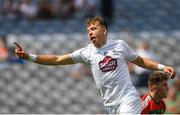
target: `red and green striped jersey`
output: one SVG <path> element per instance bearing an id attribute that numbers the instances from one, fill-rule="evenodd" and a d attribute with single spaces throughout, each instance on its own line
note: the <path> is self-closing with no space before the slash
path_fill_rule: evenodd
<path id="1" fill-rule="evenodd" d="M 160 100 L 157 104 L 155 101 L 149 94 L 150 93 L 146 93 L 145 95 L 141 97 L 142 103 L 142 108 L 143 106 L 142 111 L 141 113 L 144 114 L 163 114 L 165 112 L 166 108 L 165 104 L 163 100 Z"/>

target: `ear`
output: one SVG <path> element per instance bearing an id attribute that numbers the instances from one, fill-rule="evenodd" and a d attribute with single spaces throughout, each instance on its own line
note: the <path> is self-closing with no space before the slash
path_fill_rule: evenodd
<path id="1" fill-rule="evenodd" d="M 153 91 L 157 90 L 157 85 L 152 85 L 149 87 L 151 91 Z"/>
<path id="2" fill-rule="evenodd" d="M 104 35 L 107 35 L 107 30 L 108 29 L 104 28 Z"/>

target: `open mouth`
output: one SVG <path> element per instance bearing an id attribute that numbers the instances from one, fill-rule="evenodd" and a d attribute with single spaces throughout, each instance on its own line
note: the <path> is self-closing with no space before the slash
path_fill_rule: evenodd
<path id="1" fill-rule="evenodd" d="M 95 42 L 95 37 L 90 37 L 90 40 L 93 42 Z"/>

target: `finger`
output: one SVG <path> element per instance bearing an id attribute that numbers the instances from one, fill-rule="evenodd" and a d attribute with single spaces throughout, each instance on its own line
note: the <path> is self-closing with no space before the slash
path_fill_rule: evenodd
<path id="1" fill-rule="evenodd" d="M 167 68 L 164 72 L 168 74 L 174 73 L 172 72 L 168 69 Z"/>
<path id="2" fill-rule="evenodd" d="M 169 79 L 172 79 L 173 77 L 173 72 L 169 75 Z"/>
<path id="3" fill-rule="evenodd" d="M 176 71 L 174 69 L 172 77 L 173 78 L 177 77 L 176 76 Z"/>
<path id="4" fill-rule="evenodd" d="M 21 53 L 22 51 L 18 49 L 15 49 L 15 53 Z"/>
<path id="5" fill-rule="evenodd" d="M 16 42 L 14 42 L 14 43 L 19 50 L 22 50 L 22 47 Z"/>
<path id="6" fill-rule="evenodd" d="M 171 72 L 170 77 L 172 80 L 176 75 L 176 73 L 174 69 L 172 68 L 171 67 L 170 72 Z"/>

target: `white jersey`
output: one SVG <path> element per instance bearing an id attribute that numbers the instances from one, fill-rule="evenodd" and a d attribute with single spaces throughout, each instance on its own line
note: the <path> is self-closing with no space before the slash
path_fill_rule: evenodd
<path id="1" fill-rule="evenodd" d="M 85 47 L 75 51 L 71 54 L 70 54 L 73 59 L 76 63 L 83 63 L 88 64 L 91 68 L 93 75 L 94 79 L 99 90 L 105 106 L 111 106 L 119 104 L 124 101 L 132 100 L 136 100 L 139 99 L 139 95 L 136 90 L 132 84 L 129 73 L 127 65 L 127 61 L 131 61 L 137 58 L 138 56 L 135 51 L 134 51 L 122 40 L 107 40 L 106 44 L 100 48 L 96 48 L 93 44 L 89 44 L 89 45 Z"/>

